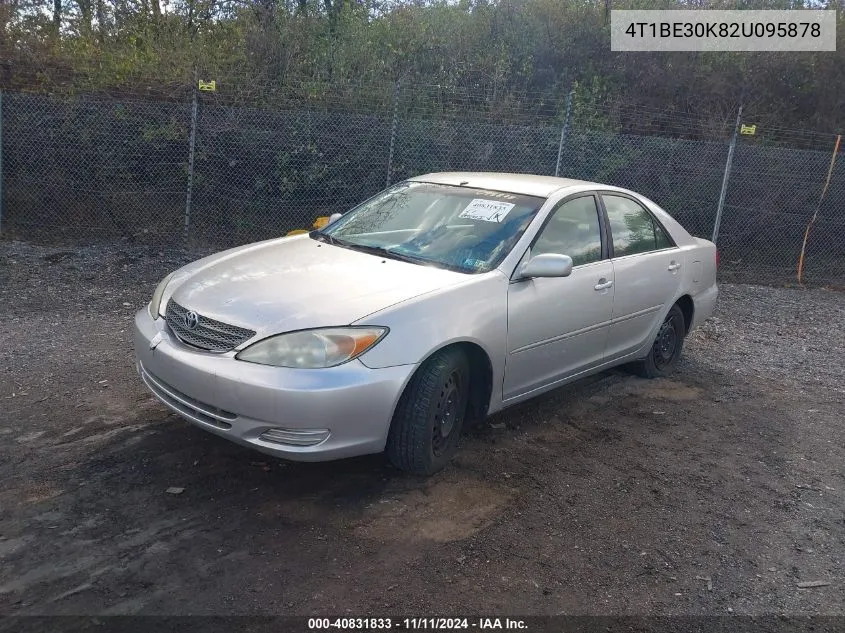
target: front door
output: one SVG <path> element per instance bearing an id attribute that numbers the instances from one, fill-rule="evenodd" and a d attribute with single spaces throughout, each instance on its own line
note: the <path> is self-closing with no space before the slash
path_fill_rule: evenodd
<path id="1" fill-rule="evenodd" d="M 546 253 L 555 253 L 571 256 L 574 266 L 568 277 L 549 278 L 513 279 L 508 288 L 508 337 L 503 396 L 505 400 L 515 398 L 602 363 L 613 305 L 614 289 L 613 265 L 607 257 L 607 248 L 602 242 L 602 232 L 596 197 L 590 193 L 563 201 L 552 213 L 523 259 Z"/>

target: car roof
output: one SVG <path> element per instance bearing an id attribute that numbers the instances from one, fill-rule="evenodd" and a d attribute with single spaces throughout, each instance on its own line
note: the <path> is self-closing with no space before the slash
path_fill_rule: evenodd
<path id="1" fill-rule="evenodd" d="M 630 195 L 637 199 L 651 210 L 668 230 L 676 241 L 685 241 L 694 240 L 682 225 L 664 209 L 648 198 L 634 191 L 616 186 L 582 180 L 527 174 L 491 172 L 441 172 L 421 175 L 407 180 L 412 181 L 470 187 L 488 190 L 547 198 L 568 188 L 578 188 L 583 191 L 593 189 L 610 192 L 614 191 Z"/>
<path id="2" fill-rule="evenodd" d="M 442 172 L 421 175 L 408 179 L 412 181 L 464 186 L 534 196 L 547 197 L 564 188 L 587 185 L 599 188 L 611 188 L 606 185 L 582 180 L 527 174 L 488 172 Z"/>

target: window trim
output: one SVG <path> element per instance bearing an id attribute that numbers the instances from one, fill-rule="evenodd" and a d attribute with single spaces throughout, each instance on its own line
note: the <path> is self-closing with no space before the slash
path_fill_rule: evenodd
<path id="1" fill-rule="evenodd" d="M 610 259 L 618 259 L 661 252 L 679 248 L 677 244 L 670 233 L 650 209 L 635 197 L 628 193 L 609 190 L 598 190 L 597 193 L 599 200 L 601 210 L 601 214 L 604 218 L 606 229 L 606 234 L 609 256 Z M 655 226 L 660 228 L 667 238 L 670 246 L 663 248 L 650 250 L 643 252 L 624 255 L 616 256 L 614 252 L 612 231 L 611 231 L 609 218 L 604 201 L 605 195 L 619 197 L 629 199 L 646 212 L 651 219 Z M 657 241 L 655 234 L 655 246 Z"/>
<path id="2" fill-rule="evenodd" d="M 578 265 L 573 265 L 573 269 L 594 265 L 611 258 L 612 254 L 608 240 L 609 229 L 604 211 L 598 192 L 593 190 L 574 193 L 559 200 L 546 216 L 517 262 L 509 278 L 514 282 L 514 276 L 524 261 L 526 254 L 530 252 L 550 221 L 562 206 L 575 199 L 586 197 L 592 197 L 595 205 L 599 224 L 601 245 L 601 256 L 599 260 Z"/>

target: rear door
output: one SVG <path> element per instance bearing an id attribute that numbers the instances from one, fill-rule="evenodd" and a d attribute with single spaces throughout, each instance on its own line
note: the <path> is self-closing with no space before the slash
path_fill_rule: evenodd
<path id="1" fill-rule="evenodd" d="M 676 295 L 682 278 L 681 271 L 684 264 L 682 253 L 656 218 L 636 199 L 625 194 L 613 192 L 601 192 L 601 199 L 609 231 L 615 284 L 612 320 L 608 333 L 605 360 L 611 360 L 630 354 L 645 345 Z"/>
<path id="2" fill-rule="evenodd" d="M 602 361 L 613 304 L 613 270 L 603 238 L 603 219 L 599 212 L 596 195 L 589 193 L 563 200 L 552 213 L 523 258 L 523 262 L 532 256 L 548 253 L 568 255 L 573 259 L 573 270 L 569 277 L 521 279 L 512 280 L 508 292 L 508 340 L 503 395 L 505 400 L 517 397 L 597 365 Z"/>

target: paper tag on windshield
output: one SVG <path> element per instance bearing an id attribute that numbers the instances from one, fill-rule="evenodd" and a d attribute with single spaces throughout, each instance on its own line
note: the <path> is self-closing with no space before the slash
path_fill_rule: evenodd
<path id="1" fill-rule="evenodd" d="M 510 203 L 493 200 L 481 199 L 473 199 L 467 207 L 457 217 L 466 219 L 479 220 L 490 222 L 501 222 L 514 207 L 515 203 Z"/>

